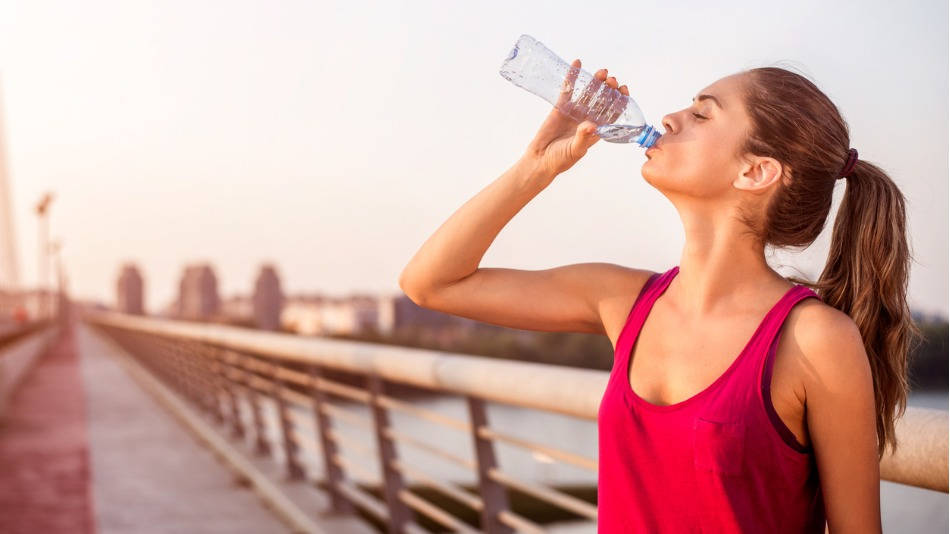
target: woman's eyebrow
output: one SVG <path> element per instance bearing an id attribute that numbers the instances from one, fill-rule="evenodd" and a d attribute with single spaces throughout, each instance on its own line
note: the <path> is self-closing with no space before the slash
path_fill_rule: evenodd
<path id="1" fill-rule="evenodd" d="M 725 109 L 715 96 L 706 94 L 701 94 L 693 98 L 693 102 L 697 100 L 702 101 L 708 99 L 713 100 L 720 109 Z"/>

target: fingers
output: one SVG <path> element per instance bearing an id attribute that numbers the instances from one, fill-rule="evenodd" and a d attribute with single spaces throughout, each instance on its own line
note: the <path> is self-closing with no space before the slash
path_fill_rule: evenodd
<path id="1" fill-rule="evenodd" d="M 590 118 L 598 124 L 606 124 L 611 122 L 618 114 L 617 108 L 623 101 L 621 94 L 617 89 L 618 85 L 616 78 L 611 76 L 605 79 L 605 83 L 606 87 L 596 96 L 596 101 L 591 105 L 592 113 Z"/>
<path id="2" fill-rule="evenodd" d="M 580 70 L 581 64 L 581 59 L 575 59 L 568 70 L 561 88 L 556 107 L 560 109 L 567 110 L 572 107 L 571 101 L 577 76 Z"/>
<path id="3" fill-rule="evenodd" d="M 623 112 L 627 103 L 627 97 L 630 96 L 626 86 L 622 86 L 621 89 L 615 92 L 615 97 L 605 109 L 603 117 L 605 124 L 612 124 Z"/>
<path id="4" fill-rule="evenodd" d="M 612 123 L 622 112 L 626 99 L 620 96 L 629 96 L 629 91 L 626 85 L 618 87 L 619 83 L 615 77 L 609 76 L 606 68 L 599 69 L 594 73 L 593 78 L 581 92 L 578 98 L 573 102 L 575 84 L 582 62 L 576 58 L 571 64 L 558 100 L 558 108 L 569 112 L 572 117 L 579 119 L 586 117 L 598 124 Z"/>
<path id="5" fill-rule="evenodd" d="M 612 124 L 623 112 L 627 99 L 622 97 L 629 97 L 629 91 L 628 86 L 624 85 L 619 87 L 616 95 L 605 108 L 605 112 L 602 117 L 604 124 Z"/>
<path id="6" fill-rule="evenodd" d="M 593 79 L 589 82 L 587 86 L 582 92 L 580 97 L 575 105 L 578 116 L 587 115 L 589 111 L 591 103 L 595 96 L 600 90 L 607 77 L 607 69 L 600 69 L 594 73 Z"/>
<path id="7" fill-rule="evenodd" d="M 611 113 L 608 119 L 607 123 L 614 123 L 618 117 L 622 114 L 627 103 L 627 98 L 617 98 L 611 108 Z M 624 97 L 629 97 L 629 91 L 628 86 L 624 85 L 619 88 L 618 92 Z"/>

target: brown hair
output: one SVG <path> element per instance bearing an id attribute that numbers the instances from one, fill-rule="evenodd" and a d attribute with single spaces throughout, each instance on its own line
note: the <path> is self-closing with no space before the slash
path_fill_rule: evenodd
<path id="1" fill-rule="evenodd" d="M 893 422 L 904 413 L 909 387 L 907 373 L 911 344 L 922 337 L 911 316 L 906 296 L 911 257 L 905 232 L 905 199 L 896 185 L 880 167 L 860 158 L 847 178 L 846 190 L 835 217 L 828 260 L 817 282 L 788 276 L 786 280 L 812 288 L 827 304 L 849 315 L 860 330 L 872 372 L 877 416 L 878 454 L 881 459 L 887 445 L 897 448 Z M 764 220 L 744 211 L 741 219 L 762 243 L 780 247 L 808 247 L 819 235 L 829 214 L 835 182 L 847 159 L 850 145 L 849 129 L 836 106 L 816 85 L 801 75 L 775 66 L 745 70 L 744 101 L 752 126 L 740 153 L 774 157 L 787 171 L 767 206 Z"/>

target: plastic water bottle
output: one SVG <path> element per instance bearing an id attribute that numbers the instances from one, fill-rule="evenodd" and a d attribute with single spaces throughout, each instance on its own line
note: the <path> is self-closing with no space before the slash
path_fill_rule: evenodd
<path id="1" fill-rule="evenodd" d="M 509 81 L 545 99 L 563 113 L 578 121 L 591 120 L 598 125 L 597 134 L 606 141 L 617 143 L 637 143 L 644 148 L 652 146 L 661 135 L 659 131 L 647 124 L 641 111 L 633 99 L 610 87 L 582 69 L 574 68 L 538 41 L 528 35 L 522 35 L 517 41 L 500 69 L 500 74 Z"/>

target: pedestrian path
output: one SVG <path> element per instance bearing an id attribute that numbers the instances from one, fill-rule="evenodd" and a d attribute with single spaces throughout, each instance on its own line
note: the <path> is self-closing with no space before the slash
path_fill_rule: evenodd
<path id="1" fill-rule="evenodd" d="M 9 399 L 0 428 L 0 533 L 90 533 L 95 531 L 88 450 L 88 429 L 83 388 L 81 383 L 73 329 L 65 329 L 51 344 Z"/>
<path id="2" fill-rule="evenodd" d="M 79 323 L 76 328 L 82 380 L 86 385 L 93 496 L 96 523 L 100 533 L 163 533 L 168 532 L 209 533 L 269 533 L 288 532 L 288 527 L 262 506 L 256 495 L 238 483 L 229 470 L 223 465 L 161 406 L 129 377 L 110 352 L 116 350 L 87 326 Z"/>
<path id="3" fill-rule="evenodd" d="M 292 530 L 261 503 L 258 497 L 172 416 L 136 383 L 120 365 L 117 349 L 84 324 L 72 320 L 38 358 L 9 399 L 0 426 L 0 532 L 12 534 L 103 533 L 286 533 Z"/>

